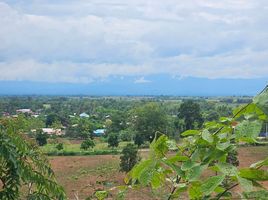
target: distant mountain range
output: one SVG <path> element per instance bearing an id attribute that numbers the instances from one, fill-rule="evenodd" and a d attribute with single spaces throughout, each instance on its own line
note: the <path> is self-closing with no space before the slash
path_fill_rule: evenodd
<path id="1" fill-rule="evenodd" d="M 86 84 L 66 83 L 53 83 L 43 82 L 21 81 L 0 81 L 0 95 L 94 95 L 107 96 L 112 95 L 116 96 L 127 95 L 161 95 L 196 96 L 230 96 L 234 95 L 238 96 L 243 95 L 254 95 L 263 89 L 268 82 L 268 78 L 250 79 L 212 79 L 188 77 L 189 78 L 178 78 L 167 75 L 152 75 L 150 76 L 142 77 L 130 76 L 120 77 L 118 76 L 110 77 L 104 80 L 95 80 L 94 82 Z"/>

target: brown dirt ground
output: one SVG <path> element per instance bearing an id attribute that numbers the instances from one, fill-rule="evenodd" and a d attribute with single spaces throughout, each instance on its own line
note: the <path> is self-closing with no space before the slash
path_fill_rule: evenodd
<path id="1" fill-rule="evenodd" d="M 68 197 L 71 200 L 75 200 L 75 194 L 79 196 L 79 200 L 84 199 L 94 194 L 94 191 L 99 190 L 107 190 L 119 185 L 124 185 L 124 180 L 125 174 L 119 171 L 119 155 L 98 155 L 96 156 L 82 156 L 50 157 L 50 161 L 53 169 L 54 169 L 58 182 L 64 187 Z M 239 156 L 240 163 L 240 167 L 247 167 L 251 164 L 268 156 L 268 146 L 262 146 L 260 147 L 241 147 L 238 152 Z M 127 194 L 126 199 L 135 200 L 147 200 L 160 199 L 158 194 L 153 195 L 148 187 L 140 190 L 132 190 Z M 115 199 L 115 192 L 111 192 L 110 199 Z M 268 188 L 268 183 L 264 183 L 264 186 Z M 147 154 L 144 151 L 143 154 Z"/>

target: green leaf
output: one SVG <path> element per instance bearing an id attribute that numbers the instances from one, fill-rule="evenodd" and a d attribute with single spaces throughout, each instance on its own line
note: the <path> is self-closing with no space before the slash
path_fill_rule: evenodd
<path id="1" fill-rule="evenodd" d="M 259 161 L 251 165 L 250 168 L 258 168 L 262 166 L 268 166 L 268 156 L 266 159 Z"/>
<path id="2" fill-rule="evenodd" d="M 268 86 L 266 86 L 266 87 L 263 91 L 262 93 L 255 97 L 254 97 L 253 101 L 267 116 L 268 114 Z"/>
<path id="3" fill-rule="evenodd" d="M 242 122 L 235 127 L 235 132 L 236 136 L 238 139 L 243 138 L 250 138 L 254 139 L 257 138 L 260 132 L 262 127 L 262 123 L 261 122 L 256 120 L 257 121 L 248 121 L 246 120 Z"/>
<path id="4" fill-rule="evenodd" d="M 173 156 L 167 159 L 168 162 L 173 163 L 177 162 L 186 161 L 190 159 L 186 156 L 174 155 L 176 156 Z"/>
<path id="5" fill-rule="evenodd" d="M 187 178 L 191 183 L 191 181 L 195 181 L 198 180 L 204 170 L 207 166 L 208 165 L 202 165 L 204 166 L 197 165 L 199 166 L 196 166 L 189 170 L 187 174 Z"/>
<path id="6" fill-rule="evenodd" d="M 151 180 L 151 184 L 153 189 L 159 188 L 163 183 L 165 179 L 163 178 L 165 178 L 164 175 L 156 171 L 155 171 L 152 176 Z"/>
<path id="7" fill-rule="evenodd" d="M 267 200 L 268 195 L 268 191 L 266 190 L 263 190 L 259 191 L 254 191 L 248 192 L 244 192 L 243 195 L 245 199 L 250 199 L 263 200 Z"/>
<path id="8" fill-rule="evenodd" d="M 202 195 L 200 183 L 198 182 L 196 183 L 194 183 L 190 186 L 188 191 L 190 199 L 197 200 L 197 199 L 201 199 Z"/>
<path id="9" fill-rule="evenodd" d="M 158 139 L 153 141 L 150 146 L 150 148 L 152 151 L 156 156 L 161 158 L 164 157 L 165 153 L 168 152 L 169 148 L 168 143 L 168 137 L 165 135 L 161 135 Z"/>
<path id="10" fill-rule="evenodd" d="M 203 194 L 208 195 L 212 193 L 217 187 L 218 186 L 221 184 L 225 177 L 224 175 L 219 175 L 221 176 L 214 176 L 209 178 L 201 185 L 201 189 L 202 193 L 205 193 Z"/>
<path id="11" fill-rule="evenodd" d="M 267 181 L 268 179 L 268 172 L 267 170 L 253 169 L 240 169 L 239 171 L 239 175 L 240 177 L 252 180 L 259 181 Z"/>
<path id="12" fill-rule="evenodd" d="M 181 170 L 186 171 L 198 165 L 198 163 L 196 163 L 191 160 L 188 160 L 181 165 Z"/>
<path id="13" fill-rule="evenodd" d="M 183 137 L 187 136 L 196 135 L 200 133 L 200 131 L 196 130 L 188 130 L 186 131 L 182 133 L 181 132 L 181 136 L 185 136 Z"/>
<path id="14" fill-rule="evenodd" d="M 222 143 L 218 143 L 216 144 L 216 148 L 222 151 L 223 151 L 228 148 L 231 144 L 230 141 L 229 141 Z"/>
<path id="15" fill-rule="evenodd" d="M 249 192 L 253 190 L 253 186 L 252 181 L 246 179 L 238 176 L 237 178 L 239 183 L 244 191 Z"/>
<path id="16" fill-rule="evenodd" d="M 149 159 L 144 161 L 143 161 L 138 164 L 135 166 L 134 167 L 131 171 L 130 173 L 132 177 L 132 178 L 137 179 L 139 179 L 142 173 L 142 172 L 148 168 L 150 168 L 150 166 L 152 166 L 154 162 L 154 160 Z"/>
<path id="17" fill-rule="evenodd" d="M 201 135 L 203 139 L 209 143 L 213 143 L 213 137 L 211 133 L 206 129 L 202 131 L 202 135 Z"/>
<path id="18" fill-rule="evenodd" d="M 218 167 L 219 171 L 226 175 L 227 176 L 233 176 L 237 175 L 238 172 L 236 167 L 228 163 L 218 163 L 217 162 L 216 167 Z"/>

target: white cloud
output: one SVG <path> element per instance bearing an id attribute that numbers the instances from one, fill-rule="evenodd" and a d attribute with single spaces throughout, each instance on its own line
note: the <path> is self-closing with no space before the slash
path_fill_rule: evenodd
<path id="1" fill-rule="evenodd" d="M 268 71 L 268 20 L 268 2 L 263 0 L 256 1 L 246 0 L 225 0 L 221 1 L 207 0 L 193 0 L 182 2 L 175 0 L 127 0 L 95 0 L 89 1 L 77 0 L 57 1 L 47 0 L 28 3 L 20 1 L 3 1 L 0 6 L 0 80 L 25 80 L 63 82 L 91 82 L 99 78 L 104 78 L 114 75 L 126 76 L 133 75 L 142 77 L 146 75 L 164 73 L 181 77 L 190 76 L 214 78 L 244 78 L 267 77 Z"/>
<path id="2" fill-rule="evenodd" d="M 149 83 L 152 81 L 148 80 L 147 80 L 143 77 L 141 77 L 137 79 L 134 81 L 134 83 L 139 84 Z"/>

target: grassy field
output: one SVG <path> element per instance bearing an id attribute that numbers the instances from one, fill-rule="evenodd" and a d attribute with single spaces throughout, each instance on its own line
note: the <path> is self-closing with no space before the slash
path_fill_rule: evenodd
<path id="1" fill-rule="evenodd" d="M 53 168 L 56 174 L 57 178 L 59 182 L 65 189 L 70 200 L 74 200 L 76 195 L 78 195 L 80 200 L 93 195 L 94 191 L 99 190 L 107 190 L 112 189 L 116 186 L 120 185 L 124 185 L 124 181 L 125 173 L 119 172 L 119 161 L 120 163 L 119 155 L 96 155 L 92 156 L 63 156 L 49 157 Z M 239 147 L 239 155 L 240 167 L 248 167 L 252 163 L 262 159 L 268 156 L 268 146 L 252 146 L 250 147 Z M 157 194 L 152 194 L 152 191 L 148 188 L 144 188 L 140 190 L 134 190 L 130 191 L 127 195 L 127 199 L 135 200 L 142 199 L 147 200 L 160 199 L 161 190 L 159 190 Z M 115 191 L 112 190 L 110 197 L 111 199 L 115 199 Z M 146 157 L 148 153 L 143 151 L 141 157 Z M 265 186 L 268 188 L 268 185 Z"/>
<path id="2" fill-rule="evenodd" d="M 81 150 L 80 147 L 82 141 L 80 140 L 72 140 L 62 139 L 57 142 L 59 142 L 63 143 L 64 149 L 62 150 L 57 150 L 56 145 L 58 143 L 55 143 L 51 141 L 47 144 L 46 145 L 41 147 L 41 149 L 45 154 L 52 155 L 101 155 L 112 154 L 116 154 L 120 153 L 123 148 L 130 142 L 120 142 L 118 147 L 114 148 L 108 147 L 108 143 L 97 140 L 94 141 L 96 145 L 95 146 L 94 148 L 86 150 Z"/>

